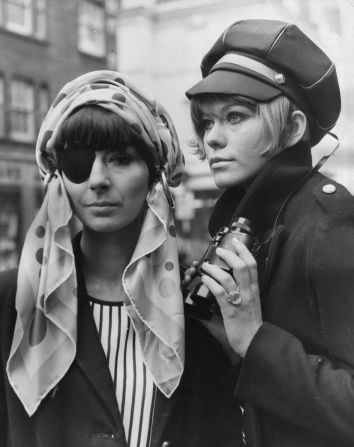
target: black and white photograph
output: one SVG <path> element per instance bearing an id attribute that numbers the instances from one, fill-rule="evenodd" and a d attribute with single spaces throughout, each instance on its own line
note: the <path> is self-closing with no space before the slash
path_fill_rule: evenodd
<path id="1" fill-rule="evenodd" d="M 354 0 L 0 0 L 0 447 L 354 447 Z"/>

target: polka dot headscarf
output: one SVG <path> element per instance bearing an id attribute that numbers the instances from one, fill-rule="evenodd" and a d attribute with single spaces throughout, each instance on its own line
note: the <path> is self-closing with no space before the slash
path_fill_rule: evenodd
<path id="1" fill-rule="evenodd" d="M 45 396 L 64 377 L 75 357 L 77 346 L 77 283 L 72 241 L 74 235 L 73 214 L 63 181 L 57 171 L 49 172 L 52 167 L 47 164 L 48 154 L 55 158 L 54 147 L 58 130 L 67 117 L 78 107 L 95 104 L 118 114 L 137 131 L 150 148 L 154 146 L 164 180 L 153 185 L 146 198 L 147 210 L 138 243 L 130 261 L 123 274 L 123 286 L 125 294 L 125 305 L 134 326 L 146 364 L 152 375 L 155 383 L 166 396 L 170 397 L 178 385 L 183 372 L 184 358 L 184 326 L 183 303 L 181 293 L 175 228 L 169 204 L 169 193 L 167 184 L 175 187 L 180 181 L 183 171 L 184 162 L 174 127 L 168 114 L 152 95 L 136 87 L 122 74 L 112 71 L 96 71 L 80 76 L 64 86 L 57 96 L 48 113 L 39 132 L 36 148 L 36 157 L 42 176 L 48 180 L 47 192 L 41 208 L 27 234 L 20 261 L 16 299 L 17 317 L 12 346 L 7 365 L 7 372 L 10 383 L 30 416 L 34 413 Z"/>
<path id="2" fill-rule="evenodd" d="M 159 104 L 152 94 L 135 85 L 125 76 L 120 73 L 112 71 L 96 71 L 80 76 L 64 86 L 55 99 L 44 121 L 38 136 L 36 148 L 36 156 L 42 175 L 47 173 L 48 167 L 44 153 L 51 153 L 55 159 L 54 143 L 61 125 L 74 110 L 84 105 L 97 105 L 119 114 L 146 143 L 148 147 L 154 147 L 160 164 L 159 168 L 165 171 L 169 186 L 176 186 L 180 183 L 184 168 L 184 158 L 179 146 L 178 140 L 174 126 L 169 115 L 160 103 Z"/>

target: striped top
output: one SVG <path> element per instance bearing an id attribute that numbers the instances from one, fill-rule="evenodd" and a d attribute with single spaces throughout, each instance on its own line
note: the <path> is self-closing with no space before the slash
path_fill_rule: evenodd
<path id="1" fill-rule="evenodd" d="M 108 302 L 89 297 L 97 329 L 109 366 L 123 423 L 127 443 L 129 447 L 147 447 L 150 443 L 151 429 L 156 391 L 152 378 L 143 361 L 140 347 L 132 323 L 122 302 Z"/>

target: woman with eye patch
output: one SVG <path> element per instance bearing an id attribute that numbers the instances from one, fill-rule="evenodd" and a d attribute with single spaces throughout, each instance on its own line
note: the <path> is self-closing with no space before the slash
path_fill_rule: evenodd
<path id="1" fill-rule="evenodd" d="M 0 274 L 0 338 L 1 358 L 0 381 L 0 446 L 5 447 L 64 447 L 113 446 L 121 447 L 190 446 L 241 446 L 240 412 L 230 393 L 232 367 L 212 337 L 196 321 L 184 317 L 175 230 L 171 209 L 173 201 L 169 188 L 180 183 L 184 164 L 174 127 L 168 114 L 152 95 L 135 86 L 124 75 L 111 71 L 86 73 L 65 85 L 54 101 L 41 127 L 36 147 L 36 158 L 46 186 L 46 194 L 41 208 L 27 234 L 18 270 Z"/>

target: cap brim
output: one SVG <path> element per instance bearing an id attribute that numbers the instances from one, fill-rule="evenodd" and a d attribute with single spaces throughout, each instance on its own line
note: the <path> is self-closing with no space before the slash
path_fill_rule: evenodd
<path id="1" fill-rule="evenodd" d="M 196 95 L 208 93 L 231 94 L 236 94 L 252 98 L 259 101 L 268 101 L 282 94 L 281 90 L 271 86 L 271 85 L 256 78 L 239 72 L 223 70 L 215 70 L 191 88 L 186 91 L 186 96 L 190 99 Z"/>

